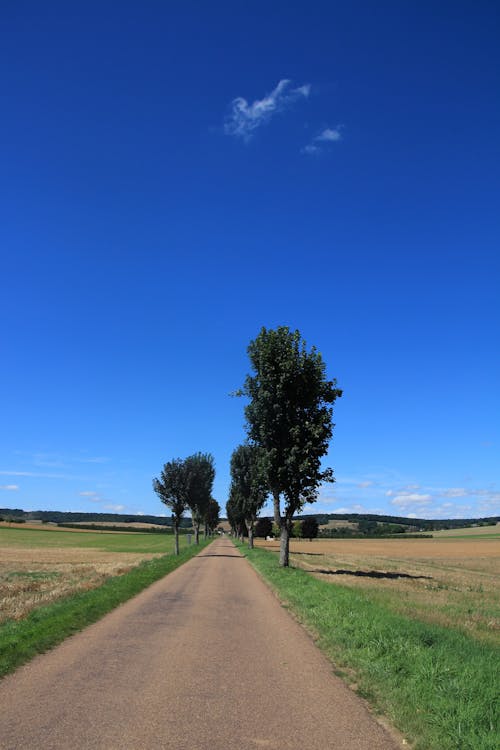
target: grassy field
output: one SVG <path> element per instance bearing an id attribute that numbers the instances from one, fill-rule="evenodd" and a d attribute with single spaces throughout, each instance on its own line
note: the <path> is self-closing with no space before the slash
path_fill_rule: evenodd
<path id="1" fill-rule="evenodd" d="M 473 586 L 483 585 L 495 575 L 498 553 L 495 548 L 458 547 L 455 540 L 437 540 L 434 546 L 428 545 L 435 540 L 358 540 L 292 542 L 292 564 L 300 567 L 279 569 L 276 555 L 262 548 L 244 552 L 286 605 L 311 632 L 333 663 L 336 670 L 397 727 L 418 750 L 496 750 L 499 746 L 499 694 L 500 652 L 495 632 L 483 610 L 478 613 L 482 626 L 474 625 L 476 613 L 474 607 L 483 600 L 480 595 L 465 607 L 462 595 L 467 593 L 465 579 L 474 581 Z M 455 608 L 456 618 L 446 611 L 447 605 Z M 489 607 L 494 598 L 487 583 Z"/>
<path id="2" fill-rule="evenodd" d="M 17 527 L 0 527 L 0 548 L 13 547 L 42 548 L 57 547 L 92 548 L 116 552 L 151 553 L 165 554 L 173 550 L 173 535 L 132 532 L 92 531 L 49 527 L 43 526 L 36 528 L 26 528 L 22 525 Z"/>
<path id="3" fill-rule="evenodd" d="M 43 527 L 28 529 L 20 528 L 0 528 L 0 624 L 10 619 L 17 620 L 27 616 L 33 609 L 53 602 L 78 591 L 85 591 L 102 585 L 108 578 L 123 574 L 145 561 L 173 551 L 173 536 L 134 533 L 84 532 Z M 186 539 L 183 535 L 180 539 L 181 549 L 186 546 Z"/>
<path id="4" fill-rule="evenodd" d="M 430 539 L 358 539 L 301 541 L 291 540 L 291 563 L 328 583 L 362 591 L 367 598 L 382 605 L 395 613 L 427 622 L 455 628 L 481 641 L 500 645 L 500 540 L 491 538 L 486 534 L 468 534 L 457 538 L 446 536 Z M 257 545 L 276 550 L 279 543 L 257 541 Z"/>

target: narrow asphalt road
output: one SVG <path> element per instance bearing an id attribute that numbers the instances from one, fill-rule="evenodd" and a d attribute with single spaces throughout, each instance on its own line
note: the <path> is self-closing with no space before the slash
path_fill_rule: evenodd
<path id="1" fill-rule="evenodd" d="M 63 749 L 138 750 L 253 750 L 260 747 L 287 750 L 397 750 L 401 745 L 369 714 L 363 702 L 332 673 L 332 668 L 300 626 L 287 613 L 228 539 L 219 539 L 192 560 L 94 624 L 0 682 L 0 749 L 5 750 Z"/>

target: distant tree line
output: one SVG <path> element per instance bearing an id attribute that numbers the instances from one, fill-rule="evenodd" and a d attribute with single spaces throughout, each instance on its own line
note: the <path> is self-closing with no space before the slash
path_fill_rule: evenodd
<path id="1" fill-rule="evenodd" d="M 0 515 L 5 518 L 23 518 L 27 521 L 32 520 L 38 520 L 53 523 L 78 523 L 76 522 L 94 523 L 147 523 L 165 526 L 172 526 L 172 519 L 164 516 L 144 515 L 136 515 L 112 513 L 80 512 L 46 511 L 41 510 L 31 511 L 26 511 L 19 509 L 0 509 Z M 182 519 L 182 527 L 192 527 L 191 519 L 188 517 Z"/>
<path id="2" fill-rule="evenodd" d="M 402 526 L 405 532 L 412 531 L 434 531 L 448 529 L 455 529 L 473 526 L 492 526 L 500 522 L 500 516 L 462 519 L 441 519 L 435 520 L 411 518 L 387 515 L 365 514 L 314 514 L 320 525 L 325 525 L 332 521 L 347 521 L 360 524 L 360 531 L 366 532 L 370 528 L 375 529 L 374 524 L 384 524 Z M 393 532 L 388 528 L 384 533 L 402 533 L 397 531 Z"/>
<path id="3" fill-rule="evenodd" d="M 51 511 L 27 511 L 20 509 L 0 508 L 0 522 L 14 522 L 21 523 L 32 520 L 68 526 L 73 523 L 76 528 L 83 528 L 81 523 L 92 525 L 99 524 L 99 528 L 103 528 L 102 524 L 125 523 L 131 524 L 146 523 L 167 527 L 166 531 L 173 528 L 173 522 L 171 517 L 148 515 L 132 515 L 122 514 Z M 460 519 L 448 519 L 428 520 L 386 515 L 364 514 L 313 514 L 293 517 L 293 523 L 313 517 L 321 527 L 331 521 L 348 521 L 354 523 L 369 521 L 403 527 L 405 535 L 414 531 L 435 531 L 449 529 L 456 529 L 474 526 L 494 526 L 500 522 L 500 516 Z M 319 536 L 342 535 L 349 535 L 349 527 L 334 529 L 319 529 Z M 180 519 L 179 528 L 192 532 L 193 526 L 189 513 Z M 261 520 L 265 522 L 265 518 L 256 518 L 255 529 Z M 255 532 L 254 537 L 268 536 L 271 532 L 264 535 Z M 364 526 L 364 535 L 369 527 Z M 358 534 L 360 531 L 351 531 Z"/>

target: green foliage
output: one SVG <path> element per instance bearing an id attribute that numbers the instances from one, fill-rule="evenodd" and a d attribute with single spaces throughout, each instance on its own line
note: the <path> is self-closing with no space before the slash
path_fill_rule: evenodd
<path id="1" fill-rule="evenodd" d="M 174 459 L 164 464 L 163 468 L 159 479 L 154 477 L 153 482 L 153 489 L 159 497 L 162 503 L 171 509 L 174 521 L 174 525 L 177 530 L 181 519 L 187 507 L 188 496 L 187 495 L 187 472 L 185 462 L 180 459 Z"/>
<path id="2" fill-rule="evenodd" d="M 317 537 L 319 528 L 318 522 L 314 516 L 306 516 L 302 521 L 301 534 L 302 538 L 308 539 L 312 539 Z"/>
<path id="3" fill-rule="evenodd" d="M 205 517 L 206 524 L 209 531 L 214 531 L 219 524 L 220 518 L 220 511 L 221 509 L 219 503 L 212 497 L 209 502 Z"/>
<path id="4" fill-rule="evenodd" d="M 212 495 L 212 489 L 215 476 L 214 459 L 211 454 L 198 452 L 186 458 L 184 462 L 185 472 L 186 502 L 191 511 L 196 537 L 197 537 L 200 525 L 204 522 Z"/>
<path id="5" fill-rule="evenodd" d="M 298 538 L 298 539 L 302 538 L 302 521 L 298 520 L 295 520 L 292 525 L 290 536 L 293 538 Z"/>
<path id="6" fill-rule="evenodd" d="M 96 621 L 120 604 L 134 596 L 155 581 L 163 577 L 199 552 L 199 547 L 191 546 L 185 548 L 179 556 L 168 555 L 143 563 L 124 575 L 111 578 L 98 588 L 73 595 L 45 607 L 40 607 L 29 614 L 26 618 L 19 621 L 8 621 L 0 626 L 0 677 L 12 671 L 35 656 L 52 648 L 67 637 Z M 64 532 L 55 532 L 60 537 Z M 51 532 L 38 532 L 42 534 Z"/>
<path id="7" fill-rule="evenodd" d="M 253 373 L 246 378 L 243 393 L 251 399 L 245 409 L 248 435 L 251 441 L 264 450 L 267 484 L 276 499 L 282 494 L 285 499 L 284 513 L 288 520 L 308 502 L 314 502 L 320 482 L 333 481 L 332 469 L 321 469 L 321 458 L 326 454 L 333 429 L 332 416 L 332 404 L 342 393 L 336 386 L 336 380 L 326 380 L 325 366 L 320 353 L 314 347 L 308 351 L 299 331 L 292 331 L 287 327 L 280 327 L 274 330 L 263 328 L 255 340 L 250 342 L 248 351 Z"/>
<path id="8" fill-rule="evenodd" d="M 255 536 L 261 538 L 266 538 L 272 534 L 273 524 L 271 519 L 266 517 L 258 518 L 255 525 Z"/>
<path id="9" fill-rule="evenodd" d="M 248 535 L 245 519 L 245 514 L 237 496 L 233 494 L 232 488 L 230 488 L 230 495 L 226 505 L 226 511 L 229 524 L 230 522 L 231 529 L 234 535 L 242 537 Z"/>
<path id="10" fill-rule="evenodd" d="M 322 581 L 299 569 L 276 568 L 274 554 L 264 550 L 241 550 L 292 611 L 318 638 L 318 643 L 338 668 L 344 668 L 357 682 L 359 692 L 377 706 L 413 743 L 414 750 L 497 750 L 499 721 L 498 678 L 500 671 L 500 655 L 497 647 L 478 642 L 469 636 L 452 629 L 421 622 L 389 611 L 382 603 L 371 600 L 360 591 Z"/>
<path id="11" fill-rule="evenodd" d="M 253 445 L 240 445 L 232 453 L 230 466 L 231 478 L 230 495 L 232 502 L 243 517 L 247 525 L 253 526 L 258 513 L 265 503 L 268 493 L 264 465 L 265 456 L 262 449 Z"/>

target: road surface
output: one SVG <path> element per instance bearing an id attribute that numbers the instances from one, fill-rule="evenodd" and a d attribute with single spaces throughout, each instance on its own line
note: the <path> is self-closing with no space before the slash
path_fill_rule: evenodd
<path id="1" fill-rule="evenodd" d="M 40 656 L 0 682 L 0 749 L 7 750 L 246 750 L 265 748 L 288 750 L 397 750 L 401 745 L 369 713 L 364 703 L 333 674 L 332 668 L 302 628 L 289 615 L 229 539 L 219 539 L 186 564 L 49 653 Z"/>

